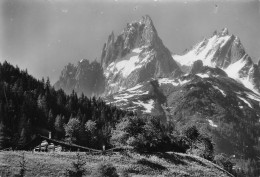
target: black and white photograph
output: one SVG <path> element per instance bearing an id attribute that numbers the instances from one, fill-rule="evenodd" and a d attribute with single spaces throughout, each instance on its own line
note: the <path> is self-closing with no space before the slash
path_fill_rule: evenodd
<path id="1" fill-rule="evenodd" d="M 260 0 L 0 0 L 0 177 L 260 177 Z"/>

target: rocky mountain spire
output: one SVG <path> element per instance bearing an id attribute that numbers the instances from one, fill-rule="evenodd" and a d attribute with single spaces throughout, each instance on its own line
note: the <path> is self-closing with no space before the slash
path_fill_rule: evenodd
<path id="1" fill-rule="evenodd" d="M 152 78 L 160 77 L 162 76 L 177 75 L 181 73 L 180 69 L 174 60 L 172 59 L 170 51 L 165 47 L 162 41 L 159 37 L 153 23 L 151 18 L 147 15 L 144 15 L 140 20 L 128 23 L 121 34 L 116 37 L 115 38 L 113 33 L 109 36 L 106 44 L 104 45 L 101 56 L 101 63 L 104 70 L 107 81 L 107 90 L 106 94 L 110 94 L 116 92 L 121 89 L 128 88 L 137 84 L 141 82 L 150 80 Z"/>
<path id="2" fill-rule="evenodd" d="M 123 32 L 115 38 L 113 32 L 109 36 L 107 41 L 104 45 L 101 56 L 101 62 L 102 66 L 104 69 L 112 62 L 119 58 L 121 58 L 128 54 L 132 49 L 144 46 L 161 47 L 162 43 L 161 39 L 159 39 L 157 32 L 154 26 L 151 18 L 147 15 L 145 15 L 138 21 L 133 22 L 131 23 L 127 23 L 126 28 L 124 28 Z"/>
<path id="3" fill-rule="evenodd" d="M 73 90 L 79 94 L 83 93 L 88 96 L 97 95 L 104 93 L 105 79 L 103 75 L 103 70 L 99 62 L 94 61 L 90 63 L 88 59 L 83 59 L 78 62 L 76 66 L 72 64 L 67 64 L 69 65 L 65 66 L 61 73 L 61 75 L 59 79 L 54 85 L 55 88 L 58 89 L 62 88 L 66 93 L 70 94 Z"/>

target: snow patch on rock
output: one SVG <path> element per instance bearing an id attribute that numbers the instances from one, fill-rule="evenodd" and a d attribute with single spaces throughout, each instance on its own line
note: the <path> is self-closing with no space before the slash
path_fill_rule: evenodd
<path id="1" fill-rule="evenodd" d="M 174 86 L 180 86 L 185 84 L 191 81 L 192 80 L 185 80 L 187 79 L 183 80 L 180 79 L 176 80 L 177 79 L 162 78 L 163 79 L 158 79 L 158 82 L 160 86 L 163 84 L 172 84 Z"/>
<path id="2" fill-rule="evenodd" d="M 132 50 L 132 52 L 137 53 L 139 54 L 142 50 L 142 48 L 136 48 Z"/>
<path id="3" fill-rule="evenodd" d="M 143 107 L 145 108 L 145 111 L 142 111 L 146 113 L 151 113 L 151 111 L 154 107 L 154 100 L 151 99 L 146 103 L 139 100 L 136 102 L 133 101 L 133 103 Z"/>
<path id="4" fill-rule="evenodd" d="M 253 108 L 251 104 L 245 99 L 239 96 L 238 97 L 238 98 L 248 105 L 250 108 Z"/>
<path id="5" fill-rule="evenodd" d="M 224 97 L 226 97 L 226 95 L 224 91 L 223 90 L 216 86 L 212 85 L 213 88 L 221 92 Z"/>
<path id="6" fill-rule="evenodd" d="M 136 86 L 126 90 L 127 91 L 131 92 L 138 89 L 142 87 L 143 86 L 139 84 L 137 85 Z"/>
<path id="7" fill-rule="evenodd" d="M 213 122 L 213 121 L 208 119 L 209 125 L 213 127 L 218 127 L 218 125 Z"/>
<path id="8" fill-rule="evenodd" d="M 180 80 L 179 78 L 178 82 L 179 80 L 179 85 L 183 85 L 191 81 L 192 80 Z"/>
<path id="9" fill-rule="evenodd" d="M 238 61 L 234 63 L 229 65 L 224 71 L 226 72 L 228 76 L 236 80 L 239 80 L 240 79 L 239 72 L 247 63 L 247 61 L 242 59 L 238 60 Z"/>
<path id="10" fill-rule="evenodd" d="M 165 78 L 160 79 L 158 81 L 159 85 L 166 84 L 171 84 L 175 86 L 179 85 L 180 84 L 173 79 Z"/>
<path id="11" fill-rule="evenodd" d="M 249 98 L 256 101 L 260 102 L 260 95 L 259 95 L 255 93 L 246 92 L 248 98 Z"/>
<path id="12" fill-rule="evenodd" d="M 115 75 L 120 73 L 124 78 L 128 77 L 131 73 L 137 69 L 141 68 L 143 66 L 148 63 L 151 55 L 150 56 L 149 51 L 146 55 L 145 58 L 140 58 L 139 54 L 141 50 L 140 48 L 136 48 L 138 49 L 134 49 L 131 54 L 129 54 L 122 60 L 117 62 L 113 62 L 110 64 L 108 66 L 104 73 L 106 78 L 107 78 L 111 75 Z"/>
<path id="13" fill-rule="evenodd" d="M 195 74 L 198 76 L 202 78 L 207 78 L 211 77 L 207 74 L 206 74 L 198 73 L 200 74 Z"/>
<path id="14" fill-rule="evenodd" d="M 258 93 L 259 92 L 255 90 L 255 86 L 254 85 L 249 79 L 249 75 L 247 74 L 243 76 L 240 72 L 247 64 L 246 56 L 243 56 L 241 59 L 234 63 L 229 65 L 225 70 L 224 68 L 224 70 L 230 78 L 232 78 L 241 83 L 247 88 L 251 90 L 256 93 Z"/>

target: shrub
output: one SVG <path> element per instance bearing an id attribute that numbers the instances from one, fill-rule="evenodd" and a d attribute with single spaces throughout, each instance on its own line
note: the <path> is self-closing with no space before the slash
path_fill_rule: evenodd
<path id="1" fill-rule="evenodd" d="M 204 136 L 202 137 L 201 138 L 202 144 L 204 145 L 204 149 L 203 152 L 202 157 L 208 160 L 213 161 L 214 155 L 214 146 L 212 141 L 210 137 Z"/>
<path id="2" fill-rule="evenodd" d="M 111 143 L 116 146 L 127 146 L 131 147 L 135 150 L 141 152 L 145 152 L 143 151 L 150 152 L 161 152 L 177 150 L 179 152 L 185 151 L 181 145 L 178 141 L 177 137 L 172 135 L 172 131 L 173 127 L 168 124 L 168 127 L 161 123 L 161 118 L 148 116 L 138 117 L 129 117 L 125 118 L 115 126 L 117 127 L 112 132 Z"/>
<path id="3" fill-rule="evenodd" d="M 188 127 L 188 128 L 184 130 L 184 135 L 187 139 L 190 145 L 191 150 L 192 152 L 193 147 L 195 144 L 195 143 L 198 139 L 200 135 L 200 134 L 196 126 L 192 125 L 194 126 Z"/>
<path id="4" fill-rule="evenodd" d="M 77 156 L 77 160 L 76 162 L 72 162 L 72 169 L 68 170 L 67 169 L 67 174 L 65 174 L 69 177 L 81 177 L 86 173 L 86 169 L 85 171 L 84 166 L 86 163 L 81 157 L 79 153 L 77 153 L 76 156 Z"/>
<path id="5" fill-rule="evenodd" d="M 91 176 L 94 177 L 119 177 L 119 175 L 117 173 L 116 169 L 113 165 L 109 163 L 103 163 L 105 162 L 98 164 L 97 168 L 94 170 Z"/>
<path id="6" fill-rule="evenodd" d="M 206 159 L 212 161 L 214 157 L 214 145 L 211 138 L 207 135 L 200 132 L 195 125 L 194 125 L 187 128 L 183 131 L 184 139 L 184 140 L 188 142 L 189 146 L 189 149 L 187 149 L 189 152 L 196 155 Z"/>

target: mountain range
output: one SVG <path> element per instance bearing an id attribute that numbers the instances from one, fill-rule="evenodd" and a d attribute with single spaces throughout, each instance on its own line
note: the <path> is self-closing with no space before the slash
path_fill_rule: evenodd
<path id="1" fill-rule="evenodd" d="M 173 122 L 178 129 L 190 125 L 196 125 L 203 132 L 211 135 L 216 145 L 216 152 L 222 152 L 239 157 L 247 157 L 254 158 L 259 149 L 260 125 L 260 64 L 255 64 L 245 50 L 238 36 L 230 35 L 227 27 L 218 32 L 214 32 L 212 36 L 203 40 L 182 55 L 174 54 L 164 45 L 157 32 L 150 17 L 146 15 L 139 20 L 127 24 L 122 33 L 116 36 L 112 31 L 101 52 L 100 63 L 96 62 L 91 63 L 87 60 L 82 60 L 75 66 L 71 64 L 65 66 L 58 81 L 54 86 L 58 89 L 62 88 L 67 92 L 74 90 L 79 94 L 82 92 L 87 95 L 95 95 L 102 96 L 108 104 L 113 104 L 121 108 L 137 112 L 141 114 L 150 114 L 161 117 L 162 123 Z"/>

